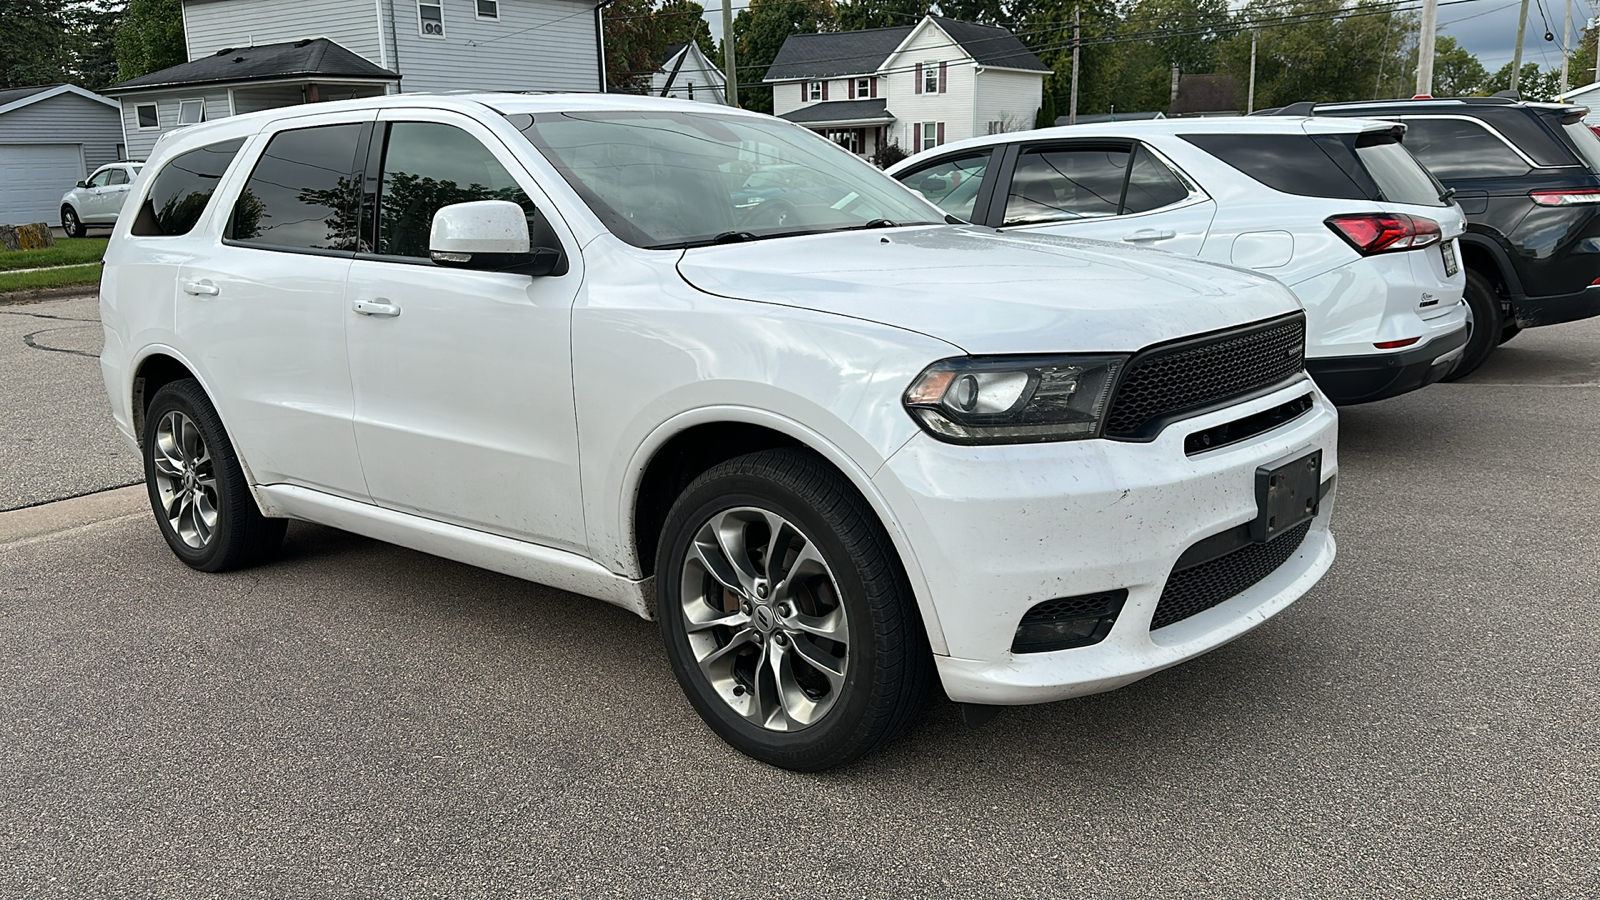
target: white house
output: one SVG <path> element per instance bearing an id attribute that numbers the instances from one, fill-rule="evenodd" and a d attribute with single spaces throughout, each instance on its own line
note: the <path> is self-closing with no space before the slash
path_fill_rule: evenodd
<path id="1" fill-rule="evenodd" d="M 1594 127 L 1600 127 L 1600 81 L 1574 88 L 1554 98 L 1559 102 L 1580 105 L 1587 107 L 1588 111 L 1583 120 L 1585 124 Z"/>
<path id="2" fill-rule="evenodd" d="M 98 167 L 125 158 L 117 102 L 70 84 L 51 84 L 0 90 L 0 224 L 15 225 L 59 221 L 61 196 Z"/>
<path id="3" fill-rule="evenodd" d="M 726 105 L 725 76 L 705 56 L 696 42 L 674 44 L 667 50 L 663 62 L 652 76 L 650 90 L 652 96 L 668 97 Z"/>
<path id="4" fill-rule="evenodd" d="M 979 135 L 1031 128 L 1042 100 L 1043 80 L 1050 70 L 1008 30 L 929 15 L 915 25 L 836 33 L 793 35 L 787 39 L 763 80 L 774 88 L 774 114 L 825 135 L 858 154 L 869 155 L 888 142 L 912 152 Z"/>
<path id="5" fill-rule="evenodd" d="M 523 91 L 600 91 L 604 86 L 599 0 L 181 0 L 188 62 L 114 86 L 104 92 L 121 100 L 128 155 L 142 160 L 164 132 L 208 119 L 290 104 L 375 95 L 391 91 L 492 90 Z"/>

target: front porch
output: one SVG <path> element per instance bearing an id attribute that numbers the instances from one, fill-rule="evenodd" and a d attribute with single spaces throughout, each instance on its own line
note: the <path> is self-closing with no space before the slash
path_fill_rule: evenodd
<path id="1" fill-rule="evenodd" d="M 808 128 L 858 155 L 870 157 L 889 141 L 890 129 L 896 120 L 888 110 L 884 99 L 821 102 L 783 114 L 781 118 Z"/>

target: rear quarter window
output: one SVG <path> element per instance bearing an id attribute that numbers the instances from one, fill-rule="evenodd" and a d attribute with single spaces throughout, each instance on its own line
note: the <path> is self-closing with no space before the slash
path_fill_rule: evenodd
<path id="1" fill-rule="evenodd" d="M 1381 191 L 1383 199 L 1390 202 L 1436 207 L 1446 206 L 1441 187 L 1403 145 L 1386 134 L 1362 135 L 1355 148 L 1356 154 Z"/>
<path id="2" fill-rule="evenodd" d="M 240 138 L 206 146 L 180 155 L 167 162 L 156 175 L 140 206 L 130 233 L 137 236 L 177 236 L 189 233 L 201 217 L 221 178 L 245 141 Z"/>
<path id="3" fill-rule="evenodd" d="M 1182 136 L 1185 140 L 1270 188 L 1289 194 L 1336 199 L 1373 200 L 1374 185 L 1360 184 L 1351 173 L 1351 160 L 1342 165 L 1329 155 L 1318 140 L 1308 135 L 1254 134 L 1194 134 Z M 1335 138 L 1332 143 L 1343 145 Z"/>

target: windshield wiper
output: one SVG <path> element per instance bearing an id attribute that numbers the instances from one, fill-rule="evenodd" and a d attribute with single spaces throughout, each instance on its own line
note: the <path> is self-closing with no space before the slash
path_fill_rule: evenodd
<path id="1" fill-rule="evenodd" d="M 760 239 L 758 235 L 747 231 L 729 231 L 718 234 L 709 240 L 709 245 L 718 245 L 750 241 Z"/>

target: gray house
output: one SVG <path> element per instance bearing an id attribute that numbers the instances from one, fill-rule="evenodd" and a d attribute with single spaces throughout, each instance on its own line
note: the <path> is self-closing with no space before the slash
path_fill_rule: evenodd
<path id="1" fill-rule="evenodd" d="M 525 91 L 601 91 L 604 83 L 600 30 L 602 0 L 182 0 L 188 62 L 106 90 L 121 100 L 129 154 L 144 159 L 163 133 L 198 121 L 285 105 L 401 91 L 488 90 Z"/>
<path id="2" fill-rule="evenodd" d="M 53 84 L 0 91 L 0 225 L 58 221 L 61 196 L 96 168 L 125 157 L 117 102 L 69 84 Z"/>

